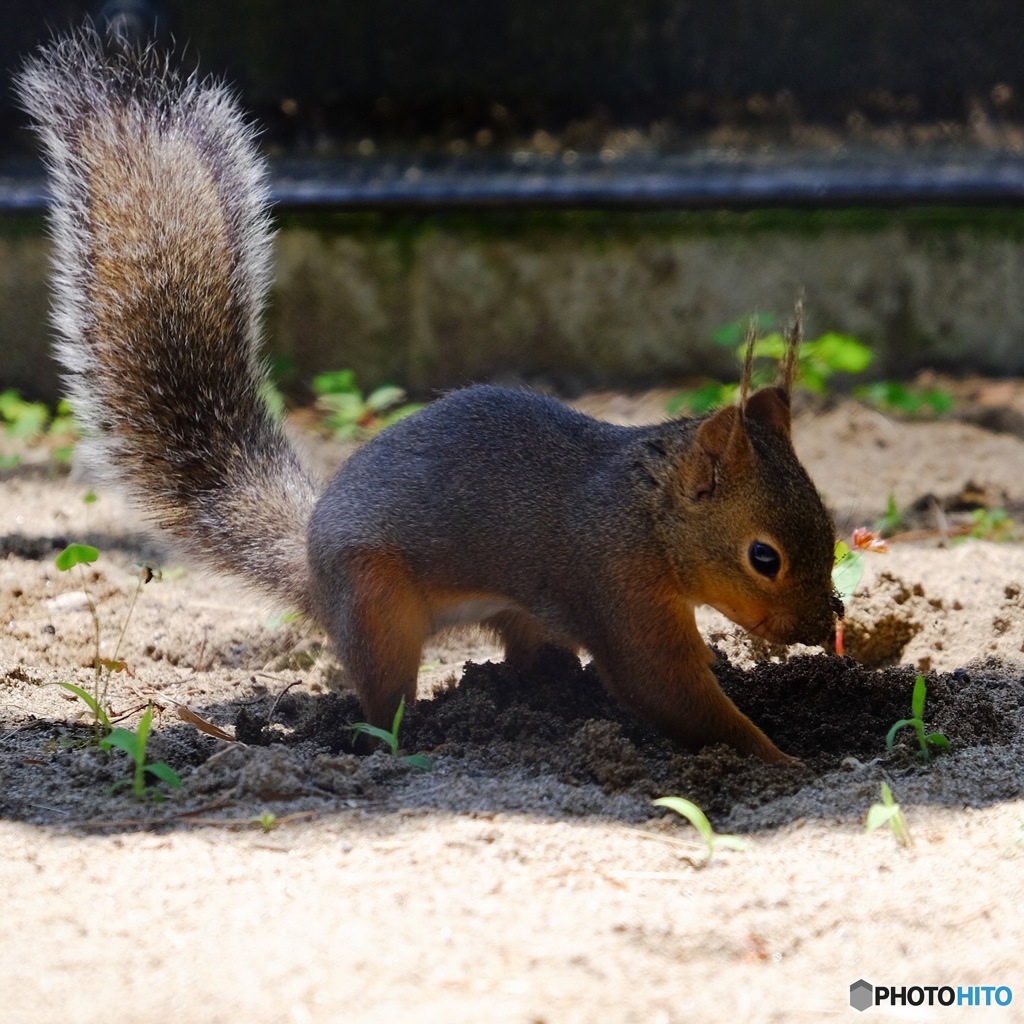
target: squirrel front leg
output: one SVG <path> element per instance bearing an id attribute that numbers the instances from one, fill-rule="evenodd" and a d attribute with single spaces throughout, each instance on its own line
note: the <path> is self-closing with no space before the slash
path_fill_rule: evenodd
<path id="1" fill-rule="evenodd" d="M 710 668 L 715 658 L 697 631 L 693 607 L 668 583 L 633 580 L 610 619 L 587 645 L 606 687 L 614 696 L 673 739 L 691 748 L 724 742 L 741 753 L 777 763 L 796 763 L 795 759 L 781 751 L 724 693 Z"/>

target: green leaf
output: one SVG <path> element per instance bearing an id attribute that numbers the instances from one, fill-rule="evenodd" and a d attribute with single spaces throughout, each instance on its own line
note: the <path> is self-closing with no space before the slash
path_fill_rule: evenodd
<path id="1" fill-rule="evenodd" d="M 365 403 L 372 411 L 380 413 L 403 401 L 406 393 L 403 388 L 393 385 L 384 385 L 372 391 L 366 399 Z"/>
<path id="2" fill-rule="evenodd" d="M 99 723 L 105 728 L 110 729 L 111 725 L 110 719 L 102 707 L 92 694 L 77 685 L 66 682 L 58 682 L 57 685 L 65 689 L 74 694 L 85 703 Z"/>
<path id="3" fill-rule="evenodd" d="M 714 836 L 714 831 L 706 815 L 699 806 L 685 798 L 669 796 L 656 799 L 651 803 L 655 806 L 661 806 L 669 808 L 683 817 L 695 827 L 709 844 Z"/>
<path id="4" fill-rule="evenodd" d="M 670 796 L 656 799 L 651 803 L 655 806 L 662 806 L 674 811 L 683 817 L 695 827 L 703 838 L 707 847 L 707 864 L 711 860 L 717 847 L 721 847 L 736 850 L 745 850 L 749 848 L 747 841 L 738 836 L 716 834 L 706 815 L 700 807 L 686 798 Z"/>
<path id="5" fill-rule="evenodd" d="M 360 419 L 366 408 L 361 396 L 355 393 L 334 393 L 321 396 L 318 400 L 318 404 L 321 409 L 328 413 L 332 420 L 336 420 L 340 422 L 348 422 Z"/>
<path id="6" fill-rule="evenodd" d="M 936 416 L 944 416 L 951 412 L 955 404 L 955 400 L 952 394 L 940 389 L 929 389 L 920 396 L 923 403 L 932 409 Z"/>
<path id="7" fill-rule="evenodd" d="M 405 755 L 401 760 L 413 767 L 428 771 L 432 770 L 433 765 L 429 758 L 423 754 L 415 754 L 411 755 Z"/>
<path id="8" fill-rule="evenodd" d="M 805 389 L 816 394 L 824 394 L 826 390 L 826 384 L 829 373 L 820 370 L 809 362 L 801 361 L 799 368 L 799 381 Z"/>
<path id="9" fill-rule="evenodd" d="M 113 746 L 122 750 L 135 762 L 141 761 L 139 740 L 136 734 L 126 729 L 119 727 L 112 730 L 110 734 L 100 741 L 100 748 L 109 751 Z"/>
<path id="10" fill-rule="evenodd" d="M 359 394 L 356 384 L 354 371 L 347 369 L 326 372 L 315 376 L 312 382 L 312 388 L 315 393 L 322 396 L 345 394 Z"/>
<path id="11" fill-rule="evenodd" d="M 837 542 L 835 546 L 835 561 L 832 573 L 832 581 L 845 606 L 850 604 L 863 575 L 863 558 L 860 552 L 852 551 L 844 542 Z"/>
<path id="12" fill-rule="evenodd" d="M 787 345 L 786 339 L 779 332 L 774 332 L 756 340 L 754 347 L 753 354 L 755 358 L 769 358 L 775 360 L 780 360 L 784 357 Z M 741 351 L 741 356 L 745 357 L 745 352 Z"/>
<path id="13" fill-rule="evenodd" d="M 749 318 L 745 317 L 721 326 L 713 332 L 712 339 L 715 344 L 724 347 L 734 347 L 741 344 L 747 329 Z"/>
<path id="14" fill-rule="evenodd" d="M 811 358 L 817 363 L 826 367 L 833 372 L 860 373 L 867 369 L 873 358 L 872 350 L 853 337 L 835 333 L 827 333 L 806 345 Z"/>
<path id="15" fill-rule="evenodd" d="M 891 751 L 893 749 L 895 737 L 898 731 L 906 727 L 916 727 L 918 723 L 919 719 L 904 719 L 895 723 L 888 732 L 886 739 L 886 748 Z"/>
<path id="16" fill-rule="evenodd" d="M 357 737 L 360 733 L 365 733 L 386 743 L 391 751 L 392 755 L 396 754 L 398 749 L 398 740 L 395 734 L 385 729 L 366 723 L 357 723 L 352 726 L 353 732 L 353 738 Z"/>
<path id="17" fill-rule="evenodd" d="M 99 551 L 92 546 L 81 544 L 70 544 L 55 558 L 55 564 L 60 571 L 67 571 L 76 565 L 92 563 L 98 559 Z"/>
<path id="18" fill-rule="evenodd" d="M 141 763 L 144 759 L 144 755 L 151 727 L 154 709 L 152 703 L 150 703 L 140 718 L 140 722 L 136 733 L 138 749 L 138 755 L 135 760 Z"/>
<path id="19" fill-rule="evenodd" d="M 397 738 L 399 734 L 401 723 L 403 719 L 405 711 L 405 697 L 403 696 L 400 701 L 393 717 L 392 729 L 391 732 Z"/>
<path id="20" fill-rule="evenodd" d="M 756 314 L 752 316 L 745 316 L 724 325 L 715 330 L 712 335 L 712 339 L 715 344 L 724 347 L 735 347 L 743 343 L 748 327 L 753 320 L 756 330 L 770 330 L 774 328 L 776 321 L 771 314 Z"/>
<path id="21" fill-rule="evenodd" d="M 0 393 L 0 417 L 8 421 L 12 421 L 16 418 L 18 410 L 23 403 L 20 393 L 15 389 L 7 389 Z"/>
<path id="22" fill-rule="evenodd" d="M 176 772 L 165 763 L 160 762 L 145 765 L 144 770 L 155 777 L 160 781 L 174 788 L 182 788 L 182 781 Z"/>
<path id="23" fill-rule="evenodd" d="M 8 432 L 11 437 L 24 440 L 35 437 L 42 433 L 49 417 L 49 412 L 46 406 L 40 403 L 25 403 L 20 409 L 16 418 L 8 428 Z"/>
<path id="24" fill-rule="evenodd" d="M 924 708 L 926 697 L 926 683 L 923 674 L 918 674 L 915 680 L 912 696 L 912 714 L 914 719 L 923 721 Z"/>
<path id="25" fill-rule="evenodd" d="M 869 833 L 890 822 L 899 813 L 900 809 L 897 805 L 873 804 L 869 809 L 866 820 L 865 831 Z"/>

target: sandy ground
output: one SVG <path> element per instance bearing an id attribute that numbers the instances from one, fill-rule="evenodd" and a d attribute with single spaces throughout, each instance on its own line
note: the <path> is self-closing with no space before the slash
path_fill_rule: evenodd
<path id="1" fill-rule="evenodd" d="M 710 613 L 701 622 L 720 653 L 723 685 L 802 766 L 762 767 L 721 749 L 680 753 L 606 701 L 589 671 L 553 662 L 534 680 L 510 678 L 482 636 L 451 637 L 424 653 L 422 700 L 409 714 L 402 744 L 431 758 L 429 773 L 378 753 L 354 756 L 346 723 L 359 719 L 352 699 L 332 693 L 337 673 L 309 627 L 285 622 L 232 581 L 205 577 L 153 544 L 114 494 L 86 507 L 84 490 L 33 450 L 0 478 L 0 884 L 4 897 L 0 974 L 4 1021 L 549 1022 L 801 1021 L 850 1016 L 849 985 L 1010 987 L 1008 1008 L 874 1007 L 872 1020 L 1021 1020 L 1024 1001 L 1024 545 L 951 539 L 974 507 L 1004 507 L 1024 523 L 1024 392 L 1017 384 L 974 382 L 960 389 L 966 422 L 902 423 L 850 402 L 800 414 L 796 445 L 845 532 L 875 522 L 892 493 L 907 519 L 889 554 L 867 556 L 865 578 L 849 612 L 846 661 L 819 652 L 769 650 Z M 101 620 L 103 656 L 112 658 L 135 585 L 129 566 L 143 557 L 160 561 L 166 578 L 144 586 L 117 654 L 132 670 L 110 677 L 109 705 L 131 725 L 149 700 L 158 706 L 149 755 L 176 768 L 184 785 L 158 804 L 107 791 L 129 772 L 123 755 L 90 747 L 82 705 L 55 682 L 92 685 L 93 627 L 77 573 L 58 573 L 52 558 L 68 540 L 90 540 L 103 552 L 86 577 Z M 909 710 L 915 671 L 928 672 L 927 724 L 951 738 L 952 752 L 925 766 L 913 755 L 909 730 L 887 754 L 885 731 Z M 746 852 L 720 851 L 706 868 L 694 829 L 649 801 L 671 793 L 696 799 L 719 829 L 749 839 Z M 907 820 L 914 845 L 902 849 L 886 829 L 865 835 L 864 816 L 888 780 Z M 656 415 L 663 397 L 593 396 L 582 404 L 601 415 L 632 421 Z M 246 742 L 217 739 L 178 717 L 182 707 Z"/>

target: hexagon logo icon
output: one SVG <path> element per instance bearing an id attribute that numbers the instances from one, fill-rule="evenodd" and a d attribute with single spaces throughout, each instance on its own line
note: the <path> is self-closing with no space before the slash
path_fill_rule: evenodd
<path id="1" fill-rule="evenodd" d="M 873 1005 L 873 990 L 871 984 L 862 979 L 860 979 L 850 985 L 850 1003 L 851 1007 L 861 1012 L 867 1009 Z"/>

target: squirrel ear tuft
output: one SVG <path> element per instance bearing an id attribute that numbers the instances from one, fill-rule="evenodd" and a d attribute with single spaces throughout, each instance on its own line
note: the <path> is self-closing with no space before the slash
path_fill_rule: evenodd
<path id="1" fill-rule="evenodd" d="M 759 389 L 748 398 L 744 412 L 745 418 L 764 423 L 785 436 L 790 436 L 791 418 L 789 394 L 780 387 L 770 386 Z"/>

